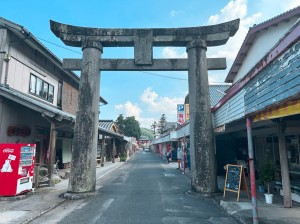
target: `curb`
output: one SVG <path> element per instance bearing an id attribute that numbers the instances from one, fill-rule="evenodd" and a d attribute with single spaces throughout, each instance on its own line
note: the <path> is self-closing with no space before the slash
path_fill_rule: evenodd
<path id="1" fill-rule="evenodd" d="M 48 208 L 42 211 L 41 212 L 40 214 L 36 215 L 36 216 L 29 219 L 24 222 L 22 222 L 22 224 L 26 224 L 38 218 L 54 209 L 60 205 L 67 201 L 67 199 L 64 199 L 63 201 L 56 203 Z"/>
<path id="2" fill-rule="evenodd" d="M 67 198 L 63 196 L 68 193 L 62 193 L 62 194 L 58 196 L 64 200 L 59 202 L 58 202 L 46 209 L 42 211 L 38 214 L 36 216 L 32 217 L 29 219 L 21 223 L 23 224 L 27 224 L 40 217 L 44 215 L 54 209 L 61 205 L 67 201 L 73 199 L 71 200 L 81 199 L 83 198 Z M 100 179 L 108 174 L 119 167 L 124 164 L 124 162 L 120 162 L 120 164 L 114 167 L 107 172 L 102 175 L 101 176 L 96 178 L 96 182 Z M 21 195 L 25 197 L 23 197 L 19 199 L 14 199 L 16 200 L 20 200 L 28 197 L 30 195 Z M 97 193 L 95 189 L 94 195 L 95 194 Z"/>

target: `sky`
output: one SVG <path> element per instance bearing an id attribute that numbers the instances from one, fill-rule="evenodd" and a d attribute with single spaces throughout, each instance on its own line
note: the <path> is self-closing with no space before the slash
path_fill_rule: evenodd
<path id="1" fill-rule="evenodd" d="M 212 25 L 225 22 L 239 18 L 241 20 L 238 32 L 225 45 L 208 48 L 206 57 L 226 57 L 228 69 L 220 71 L 208 71 L 209 84 L 223 83 L 250 27 L 263 22 L 300 5 L 300 0 L 211 0 L 207 1 L 199 0 L 114 0 L 107 1 L 103 0 L 54 0 L 50 1 L 32 0 L 23 1 L 17 0 L 1 1 L 1 11 L 0 16 L 24 27 L 61 60 L 65 58 L 82 58 L 82 49 L 67 46 L 51 32 L 49 20 L 53 20 L 62 23 L 78 26 L 101 28 L 175 28 Z M 158 122 L 163 113 L 166 117 L 167 122 L 175 122 L 177 118 L 177 104 L 182 104 L 188 92 L 188 77 L 187 72 L 178 71 L 166 72 L 101 72 L 100 79 L 100 95 L 109 103 L 100 107 L 100 120 L 116 120 L 121 113 L 125 117 L 135 116 L 142 127 L 149 128 L 154 121 Z M 154 58 L 186 58 L 186 48 L 159 47 L 154 49 L 153 54 Z M 104 48 L 101 58 L 126 58 L 133 59 L 134 49 L 119 47 L 117 48 Z"/>

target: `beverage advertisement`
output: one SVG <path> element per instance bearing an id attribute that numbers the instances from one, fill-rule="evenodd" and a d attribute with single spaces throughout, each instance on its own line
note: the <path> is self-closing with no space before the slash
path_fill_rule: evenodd
<path id="1" fill-rule="evenodd" d="M 0 196 L 12 196 L 20 194 L 26 192 L 31 191 L 33 186 L 34 168 L 34 164 L 35 152 L 36 148 L 35 144 L 0 144 Z"/>

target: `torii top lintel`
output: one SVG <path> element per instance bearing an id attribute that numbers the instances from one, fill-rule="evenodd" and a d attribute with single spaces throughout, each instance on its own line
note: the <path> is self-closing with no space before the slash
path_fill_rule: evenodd
<path id="1" fill-rule="evenodd" d="M 231 21 L 215 25 L 194 27 L 178 28 L 165 28 L 143 29 L 116 29 L 94 28 L 74 26 L 60 23 L 50 20 L 50 26 L 53 33 L 63 41 L 66 45 L 78 47 L 82 47 L 83 41 L 87 40 L 101 42 L 103 47 L 129 47 L 134 46 L 136 41 L 141 41 L 141 39 L 151 42 L 151 46 L 176 46 L 185 47 L 191 40 L 200 39 L 206 41 L 207 46 L 216 46 L 225 44 L 230 37 L 235 35 L 239 27 L 240 20 L 236 19 Z"/>

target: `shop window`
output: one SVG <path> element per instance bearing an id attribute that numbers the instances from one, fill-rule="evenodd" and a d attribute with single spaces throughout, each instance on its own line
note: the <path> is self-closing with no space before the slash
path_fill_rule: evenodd
<path id="1" fill-rule="evenodd" d="M 30 93 L 38 97 L 48 101 L 52 103 L 53 101 L 54 87 L 55 86 L 51 85 L 43 80 L 32 74 L 31 74 L 30 78 L 30 82 L 29 93 Z"/>

